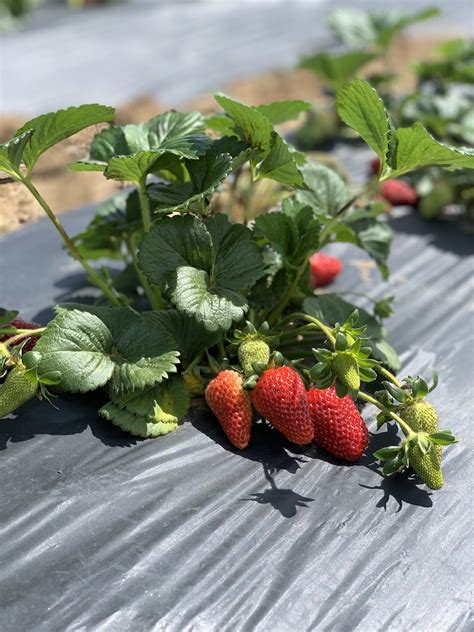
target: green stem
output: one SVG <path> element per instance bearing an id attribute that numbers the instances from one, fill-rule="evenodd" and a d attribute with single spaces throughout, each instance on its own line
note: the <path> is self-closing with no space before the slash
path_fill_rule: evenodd
<path id="1" fill-rule="evenodd" d="M 204 352 L 200 352 L 202 353 L 197 354 L 194 358 L 189 364 L 186 368 L 186 372 L 191 372 L 201 361 L 204 355 Z"/>
<path id="2" fill-rule="evenodd" d="M 335 338 L 330 328 L 325 325 L 318 319 L 309 315 L 301 313 L 302 314 L 294 314 L 293 317 L 303 319 L 317 326 L 324 333 L 331 343 L 331 344 L 335 345 Z"/>
<path id="3" fill-rule="evenodd" d="M 287 306 L 290 301 L 292 296 L 300 281 L 308 265 L 309 255 L 308 255 L 297 271 L 293 281 L 291 285 L 286 292 L 271 315 L 268 319 L 269 324 L 271 325 L 276 323 L 281 314 Z"/>
<path id="4" fill-rule="evenodd" d="M 24 338 L 34 336 L 39 336 L 46 331 L 46 327 L 36 329 L 32 330 L 24 330 L 20 333 L 19 333 L 4 341 L 3 340 L 3 344 L 10 346 L 14 345 L 18 342 Z"/>
<path id="5" fill-rule="evenodd" d="M 399 388 L 403 388 L 403 385 L 392 373 L 382 366 L 378 365 L 374 367 L 376 371 L 385 377 L 390 381 L 396 386 Z"/>
<path id="6" fill-rule="evenodd" d="M 144 289 L 146 295 L 150 303 L 151 307 L 155 310 L 163 309 L 164 305 L 160 290 L 155 286 L 152 285 L 141 271 L 138 266 L 136 254 L 136 243 L 133 242 L 133 251 L 132 255 L 137 272 Z M 146 175 L 137 182 L 137 188 L 138 192 L 142 217 L 142 222 L 144 233 L 151 231 L 152 223 L 151 210 L 147 193 L 146 182 Z"/>
<path id="7" fill-rule="evenodd" d="M 226 357 L 226 355 L 224 343 L 222 339 L 221 338 L 218 342 L 218 345 L 219 353 L 221 357 L 222 358 Z"/>
<path id="8" fill-rule="evenodd" d="M 18 178 L 28 189 L 46 213 L 65 243 L 71 255 L 81 264 L 88 274 L 90 279 L 96 286 L 100 288 L 109 301 L 116 306 L 122 306 L 123 304 L 119 297 L 115 293 L 100 276 L 95 269 L 90 266 L 70 237 L 59 220 L 33 184 L 28 178 L 22 176 Z"/>
<path id="9" fill-rule="evenodd" d="M 374 368 L 376 371 L 385 377 L 400 389 L 404 386 L 402 384 L 392 373 L 382 366 L 376 365 Z M 363 293 L 359 292 L 347 291 L 342 292 L 336 292 L 339 294 L 352 294 L 361 296 L 376 303 L 377 301 Z M 318 294 L 323 294 L 326 292 L 318 292 Z"/>
<path id="10" fill-rule="evenodd" d="M 333 229 L 337 224 L 347 213 L 356 200 L 363 194 L 365 190 L 363 190 L 357 195 L 350 199 L 326 225 L 322 230 L 319 236 L 320 249 L 329 242 L 330 235 Z"/>
<path id="11" fill-rule="evenodd" d="M 310 331 L 314 331 L 316 329 L 320 329 L 313 323 L 309 323 L 292 330 L 287 330 L 282 333 L 279 337 L 282 342 L 288 339 L 292 339 L 293 337 L 307 333 Z"/>
<path id="12" fill-rule="evenodd" d="M 407 438 L 414 433 L 411 427 L 399 416 L 395 413 L 389 410 L 373 397 L 363 391 L 359 391 L 357 396 L 372 404 L 389 416 L 398 423 Z"/>
<path id="13" fill-rule="evenodd" d="M 152 226 L 151 213 L 149 201 L 147 193 L 146 184 L 146 176 L 137 183 L 137 187 L 139 196 L 142 217 L 142 221 L 144 232 L 149 232 Z"/>

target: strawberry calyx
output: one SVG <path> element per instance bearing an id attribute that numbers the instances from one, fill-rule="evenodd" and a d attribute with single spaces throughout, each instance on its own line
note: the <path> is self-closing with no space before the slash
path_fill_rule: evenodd
<path id="1" fill-rule="evenodd" d="M 458 442 L 448 429 L 437 433 L 428 433 L 423 431 L 413 432 L 398 446 L 391 446 L 378 450 L 373 454 L 376 459 L 386 462 L 383 467 L 383 474 L 391 475 L 400 471 L 407 467 L 411 467 L 430 489 L 440 489 L 443 485 L 443 480 L 441 468 L 441 447 Z"/>

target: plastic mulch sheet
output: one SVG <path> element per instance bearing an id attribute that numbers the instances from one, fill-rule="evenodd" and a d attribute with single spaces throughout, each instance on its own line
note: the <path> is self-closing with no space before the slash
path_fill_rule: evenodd
<path id="1" fill-rule="evenodd" d="M 390 259 L 391 279 L 384 285 L 357 249 L 340 247 L 346 270 L 336 287 L 365 289 L 378 298 L 391 291 L 397 295 L 396 314 L 388 322 L 389 339 L 401 353 L 404 373 L 426 372 L 436 366 L 442 379 L 431 400 L 438 407 L 443 426 L 452 429 L 461 442 L 445 450 L 445 488 L 434 494 L 406 475 L 382 479 L 371 455 L 374 449 L 394 443 L 392 430 L 374 434 L 367 456 L 354 466 L 338 465 L 317 449 L 297 450 L 268 428 L 258 428 L 250 448 L 240 454 L 231 449 L 211 415 L 199 407 L 174 433 L 156 440 L 136 440 L 95 416 L 101 397 L 58 399 L 59 410 L 38 402 L 27 404 L 16 417 L 0 423 L 1 504 L 0 509 L 0 627 L 2 632 L 83 630 L 246 631 L 326 630 L 331 632 L 433 630 L 458 632 L 469 629 L 469 586 L 472 582 L 472 457 L 473 335 L 472 304 L 473 252 L 471 239 L 449 224 L 424 223 L 412 215 L 391 220 L 397 234 Z M 45 322 L 52 303 L 83 295 L 84 278 L 77 266 L 64 252 L 52 227 L 44 221 L 0 239 L 0 304 Z M 65 215 L 64 222 L 72 233 L 82 228 L 91 216 L 91 208 Z M 373 408 L 363 412 L 372 431 L 375 427 Z"/>

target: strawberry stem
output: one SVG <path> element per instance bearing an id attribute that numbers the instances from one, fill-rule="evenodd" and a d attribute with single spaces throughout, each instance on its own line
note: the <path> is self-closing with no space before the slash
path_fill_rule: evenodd
<path id="1" fill-rule="evenodd" d="M 27 337 L 35 336 L 39 336 L 46 331 L 47 327 L 40 328 L 29 330 L 18 330 L 19 333 L 8 339 L 3 342 L 3 344 L 10 346 L 14 345 L 18 342 Z"/>
<path id="2" fill-rule="evenodd" d="M 372 404 L 386 414 L 390 416 L 393 420 L 397 422 L 406 436 L 408 437 L 415 433 L 412 429 L 400 416 L 393 412 L 389 410 L 380 402 L 370 395 L 362 391 L 359 391 L 357 396 Z"/>
<path id="3" fill-rule="evenodd" d="M 392 382 L 393 384 L 399 388 L 403 387 L 402 383 L 389 371 L 387 369 L 380 365 L 375 365 L 374 368 L 377 372 L 384 376 Z"/>
<path id="4" fill-rule="evenodd" d="M 349 200 L 326 225 L 321 232 L 319 236 L 320 249 L 328 243 L 330 239 L 332 230 L 337 224 L 347 213 L 356 200 L 366 191 L 364 190 Z"/>
<path id="5" fill-rule="evenodd" d="M 156 310 L 163 309 L 164 305 L 159 288 L 149 283 L 148 280 L 139 268 L 137 261 L 136 250 L 136 245 L 132 237 L 132 256 L 137 273 L 142 284 L 146 295 L 152 308 Z M 152 220 L 149 200 L 148 198 L 146 186 L 146 175 L 137 183 L 137 187 L 139 198 L 142 217 L 142 221 L 143 229 L 145 233 L 150 231 L 152 226 Z"/>
<path id="6" fill-rule="evenodd" d="M 291 299 L 293 294 L 297 287 L 308 265 L 309 259 L 309 254 L 304 261 L 298 269 L 292 283 L 284 295 L 271 315 L 268 319 L 269 324 L 272 325 L 276 323 L 281 314 L 287 306 Z"/>
<path id="7" fill-rule="evenodd" d="M 202 352 L 197 354 L 194 358 L 188 365 L 186 368 L 186 372 L 190 372 L 200 363 L 203 358 L 204 354 L 204 352 Z"/>
<path id="8" fill-rule="evenodd" d="M 23 183 L 38 202 L 45 212 L 61 236 L 67 247 L 71 255 L 81 264 L 88 274 L 91 281 L 98 287 L 99 287 L 112 304 L 116 306 L 122 306 L 122 302 L 119 296 L 107 284 L 94 269 L 90 265 L 84 258 L 79 250 L 64 228 L 62 224 L 51 209 L 29 178 L 20 175 L 19 180 Z"/>

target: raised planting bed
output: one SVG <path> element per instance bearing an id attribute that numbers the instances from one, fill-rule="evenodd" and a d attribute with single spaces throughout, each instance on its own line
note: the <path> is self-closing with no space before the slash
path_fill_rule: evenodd
<path id="1" fill-rule="evenodd" d="M 1 239 L 2 268 L 14 271 L 0 286 L 4 306 L 47 325 L 52 302 L 64 303 L 30 352 L 20 344 L 37 334 L 10 325 L 13 314 L 3 314 L 4 333 L 11 338 L 4 351 L 3 396 L 14 370 L 56 404 L 32 400 L 1 422 L 4 472 L 3 535 L 3 628 L 36 627 L 39 620 L 50 629 L 160 625 L 164 629 L 345 629 L 351 627 L 409 629 L 419 621 L 430 628 L 463 629 L 467 620 L 465 592 L 470 566 L 468 551 L 458 544 L 470 528 L 463 503 L 467 490 L 469 410 L 460 404 L 471 383 L 470 349 L 471 329 L 464 313 L 473 261 L 469 243 L 457 225 L 442 225 L 399 213 L 388 220 L 396 232 L 391 255 L 387 259 L 388 227 L 382 203 L 370 201 L 370 191 L 352 189 L 330 168 L 307 163 L 284 143 L 271 124 L 307 106 L 302 102 L 288 102 L 260 109 L 218 97 L 228 114 L 207 119 L 165 114 L 141 129 L 154 144 L 119 158 L 113 145 L 122 133 L 119 127 L 104 130 L 93 142 L 90 159 L 75 168 L 100 168 L 116 179 L 135 180 L 141 195 L 126 190 L 128 208 L 117 198 L 90 223 L 96 208 L 75 212 L 65 218 L 65 230 L 82 235 L 69 244 L 70 259 L 46 220 Z M 293 400 L 301 382 L 322 389 L 335 384 L 339 396 L 377 403 L 394 422 L 376 432 L 376 408 L 370 404 L 362 411 L 371 435 L 365 454 L 352 464 L 330 455 L 304 434 L 305 403 Z M 198 396 L 187 409 L 188 393 L 202 392 L 228 364 L 258 409 L 265 407 L 254 394 L 271 372 L 284 370 L 294 376 L 284 417 L 278 412 L 277 383 L 264 395 L 272 410 L 255 416 L 249 441 L 221 416 L 222 427 Z M 429 397 L 445 427 L 461 436 L 461 443 L 445 449 L 444 469 L 446 485 L 440 492 L 440 477 L 420 467 L 421 448 L 436 452 L 452 435 L 418 433 L 403 420 L 409 402 L 397 402 L 397 357 L 389 342 L 400 352 L 402 375 L 427 376 L 435 365 L 441 382 Z M 48 143 L 47 128 L 64 138 L 65 130 L 114 115 L 102 106 L 85 106 L 29 122 L 3 151 L 4 168 L 39 195 L 19 165 L 20 156 L 29 170 Z M 357 80 L 338 95 L 338 111 L 376 150 L 389 135 L 383 106 L 369 84 Z M 308 256 L 323 245 L 345 264 L 331 291 L 310 288 Z M 473 157 L 433 141 L 416 159 L 469 168 Z M 404 162 L 404 134 L 421 134 L 419 128 L 402 132 L 397 159 L 381 150 L 380 180 L 416 165 Z M 238 350 L 245 336 L 267 342 L 272 355 L 248 369 Z M 270 195 L 274 212 L 254 217 L 252 198 L 265 177 L 276 184 Z M 107 274 L 94 257 L 121 253 L 134 264 L 137 243 L 138 269 L 125 284 L 120 257 Z M 358 332 L 356 318 L 337 291 L 364 292 L 358 316 L 369 328 Z M 389 314 L 386 295 L 397 294 L 397 312 L 388 322 L 388 341 L 380 321 Z M 369 133 L 358 114 L 368 108 L 379 127 Z M 98 287 L 91 289 L 79 263 L 87 256 L 94 263 L 88 274 Z M 371 346 L 370 365 L 356 343 L 361 334 Z M 403 472 L 386 477 L 377 456 Z M 120 248 L 129 233 L 140 237 L 127 253 Z M 104 136 L 112 134 L 112 154 L 100 153 Z M 424 383 L 418 379 L 405 394 L 423 395 Z M 381 285 L 374 260 L 392 276 Z M 206 125 L 225 134 L 213 140 L 203 133 Z M 338 369 L 336 359 L 343 356 L 352 363 L 349 371 Z M 202 284 L 207 283 L 199 302 L 187 300 Z M 439 606 L 439 596 L 449 582 L 447 607 Z M 177 292 L 188 270 L 197 279 Z M 379 376 L 392 382 L 384 396 L 373 392 L 384 388 Z M 407 449 L 400 455 L 382 449 L 400 444 Z M 274 290 L 279 269 L 286 272 L 280 290 Z M 243 285 L 242 278 L 261 266 L 261 272 Z M 2 401 L 18 402 L 18 387 Z M 266 278 L 255 294 L 244 289 Z M 218 396 L 207 400 L 221 414 Z M 144 179 L 146 172 L 160 176 L 159 182 Z M 293 231 L 298 235 L 291 248 L 286 245 Z M 429 591 L 419 575 L 430 576 Z M 369 598 L 366 586 L 379 586 Z M 244 323 L 250 318 L 258 333 Z M 225 309 L 213 303 L 226 300 Z"/>

